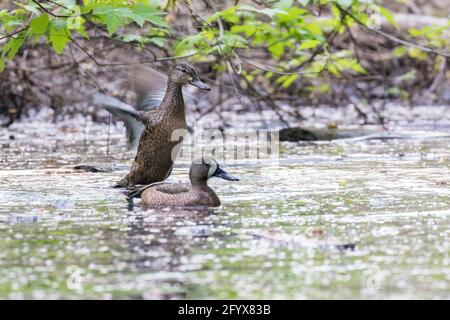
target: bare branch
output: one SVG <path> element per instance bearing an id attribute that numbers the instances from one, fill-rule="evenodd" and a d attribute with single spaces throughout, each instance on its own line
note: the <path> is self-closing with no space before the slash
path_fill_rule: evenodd
<path id="1" fill-rule="evenodd" d="M 281 75 L 293 75 L 312 74 L 319 74 L 326 70 L 327 67 L 329 63 L 330 59 L 327 59 L 326 63 L 324 65 L 320 70 L 316 71 L 309 71 L 289 72 L 285 72 L 267 68 L 249 61 L 247 60 L 242 60 L 244 63 L 249 65 L 255 68 L 268 72 Z"/>
<path id="2" fill-rule="evenodd" d="M 392 41 L 411 47 L 419 49 L 423 51 L 427 52 L 446 57 L 450 57 L 450 53 L 434 49 L 414 43 L 404 40 L 378 29 L 372 29 L 370 28 L 360 20 L 356 17 L 348 10 L 341 7 L 337 2 L 333 2 L 336 7 L 343 13 L 347 15 L 353 19 L 356 23 L 371 31 Z"/>
<path id="3" fill-rule="evenodd" d="M 39 6 L 41 9 L 42 10 L 47 13 L 54 17 L 61 18 L 69 18 L 72 16 L 68 15 L 59 15 L 54 13 L 43 6 L 42 4 L 35 0 L 32 0 L 35 4 Z"/>
<path id="4" fill-rule="evenodd" d="M 0 37 L 0 41 L 1 40 L 12 37 L 17 34 L 18 34 L 28 29 L 29 27 L 30 26 L 26 26 L 12 33 L 6 35 L 2 37 Z"/>

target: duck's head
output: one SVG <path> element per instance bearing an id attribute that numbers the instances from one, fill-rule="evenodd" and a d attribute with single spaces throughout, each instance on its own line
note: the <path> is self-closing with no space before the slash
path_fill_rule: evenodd
<path id="1" fill-rule="evenodd" d="M 194 160 L 191 166 L 189 176 L 192 184 L 205 184 L 208 179 L 212 177 L 218 177 L 226 180 L 233 181 L 239 181 L 239 179 L 230 175 L 220 167 L 217 161 L 211 158 L 204 157 L 199 159 Z"/>
<path id="2" fill-rule="evenodd" d="M 183 62 L 173 66 L 169 74 L 169 81 L 176 83 L 181 85 L 190 84 L 199 88 L 203 90 L 210 90 L 210 87 L 205 83 L 200 80 L 196 71 L 195 68 L 187 63 Z"/>

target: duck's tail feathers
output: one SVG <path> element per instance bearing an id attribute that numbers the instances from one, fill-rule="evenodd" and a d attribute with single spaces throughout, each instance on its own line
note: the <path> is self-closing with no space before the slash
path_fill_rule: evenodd
<path id="1" fill-rule="evenodd" d="M 138 145 L 140 137 L 144 128 L 142 117 L 142 112 L 137 110 L 131 106 L 113 97 L 98 92 L 94 95 L 93 104 L 100 105 L 111 113 L 119 118 L 123 121 L 125 126 L 127 130 L 127 134 L 128 142 L 130 149 L 136 149 Z"/>
<path id="2" fill-rule="evenodd" d="M 111 187 L 116 188 L 126 188 L 128 183 L 128 175 L 126 176 L 119 181 L 114 185 Z"/>

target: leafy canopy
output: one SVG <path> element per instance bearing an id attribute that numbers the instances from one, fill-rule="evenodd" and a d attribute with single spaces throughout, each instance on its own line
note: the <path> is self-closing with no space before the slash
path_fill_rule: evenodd
<path id="1" fill-rule="evenodd" d="M 155 6 L 146 1 L 140 0 L 128 1 L 116 0 L 104 0 L 100 1 L 90 0 L 84 0 L 80 6 L 75 0 L 43 1 L 26 0 L 13 2 L 17 7 L 9 11 L 4 9 L 0 11 L 0 30 L 3 34 L 0 38 L 7 42 L 1 43 L 0 54 L 0 70 L 3 69 L 7 58 L 12 60 L 22 45 L 27 41 L 36 41 L 45 38 L 47 44 L 51 45 L 55 52 L 59 54 L 63 52 L 68 43 L 74 41 L 73 35 L 78 34 L 87 39 L 89 39 L 88 24 L 104 27 L 111 36 L 116 34 L 120 28 L 135 23 L 142 28 L 146 22 L 155 27 L 167 29 L 168 25 L 163 18 L 164 13 Z M 123 36 L 125 41 L 140 39 L 141 43 L 146 40 L 140 35 L 127 34 Z"/>
<path id="2" fill-rule="evenodd" d="M 223 70 L 223 61 L 232 62 L 250 82 L 257 72 L 262 72 L 267 80 L 287 88 L 303 75 L 312 78 L 323 72 L 339 78 L 343 73 L 362 74 L 367 73 L 358 61 L 356 51 L 334 45 L 333 38 L 346 32 L 357 23 L 370 27 L 382 17 L 394 27 L 398 27 L 394 14 L 374 0 L 263 0 L 253 3 L 232 5 L 206 16 L 199 16 L 196 11 L 191 10 L 192 18 L 200 31 L 182 35 L 171 43 L 175 55 L 189 55 L 198 60 L 215 58 L 215 69 Z M 135 42 L 141 45 L 151 44 L 164 47 L 170 29 L 165 19 L 163 8 L 169 11 L 178 6 L 186 8 L 193 1 L 141 0 L 86 0 L 82 1 L 68 0 L 38 1 L 32 0 L 14 1 L 15 7 L 10 10 L 0 10 L 0 70 L 4 68 L 6 59 L 12 59 L 27 41 L 35 42 L 43 39 L 58 54 L 63 52 L 68 44 L 82 38 L 89 39 L 95 26 L 103 28 L 110 36 L 125 42 Z M 442 35 L 446 27 L 429 26 L 420 30 L 414 29 L 409 30 L 409 37 L 424 40 L 432 48 L 444 48 L 449 45 Z M 413 59 L 426 60 L 428 54 L 419 48 L 398 46 L 392 49 L 392 58 L 408 54 Z M 251 57 L 262 54 L 272 64 L 260 67 L 254 64 Z M 150 29 L 151 33 L 130 33 L 131 25 Z M 246 71 L 242 64 L 251 64 L 252 72 Z M 317 86 L 317 90 L 326 90 L 325 86 Z M 323 11 L 319 16 L 316 11 L 318 7 Z"/>

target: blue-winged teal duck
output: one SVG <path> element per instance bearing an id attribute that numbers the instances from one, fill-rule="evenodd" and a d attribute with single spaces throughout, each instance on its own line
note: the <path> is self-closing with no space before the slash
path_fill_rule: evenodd
<path id="1" fill-rule="evenodd" d="M 200 80 L 195 69 L 187 63 L 181 63 L 173 66 L 168 76 L 166 93 L 158 107 L 145 111 L 140 111 L 114 98 L 97 94 L 94 101 L 104 106 L 111 112 L 124 119 L 130 134 L 134 137 L 139 134 L 135 128 L 141 128 L 142 134 L 140 138 L 137 152 L 135 159 L 128 175 L 118 183 L 116 187 L 130 187 L 141 184 L 149 184 L 165 180 L 170 175 L 177 152 L 174 148 L 183 140 L 172 141 L 172 134 L 176 129 L 187 129 L 182 88 L 184 84 L 190 84 L 204 90 L 210 90 L 209 86 Z M 158 93 L 149 92 L 145 95 L 141 95 L 140 104 L 156 104 Z"/>
<path id="2" fill-rule="evenodd" d="M 143 204 L 156 207 L 173 206 L 201 206 L 216 207 L 220 205 L 220 200 L 216 193 L 207 185 L 207 180 L 212 177 L 217 177 L 231 181 L 238 181 L 240 180 L 226 173 L 213 158 L 203 158 L 193 162 L 189 171 L 190 184 L 168 183 L 154 183 L 134 190 L 129 192 L 128 198 L 141 197 Z"/>

